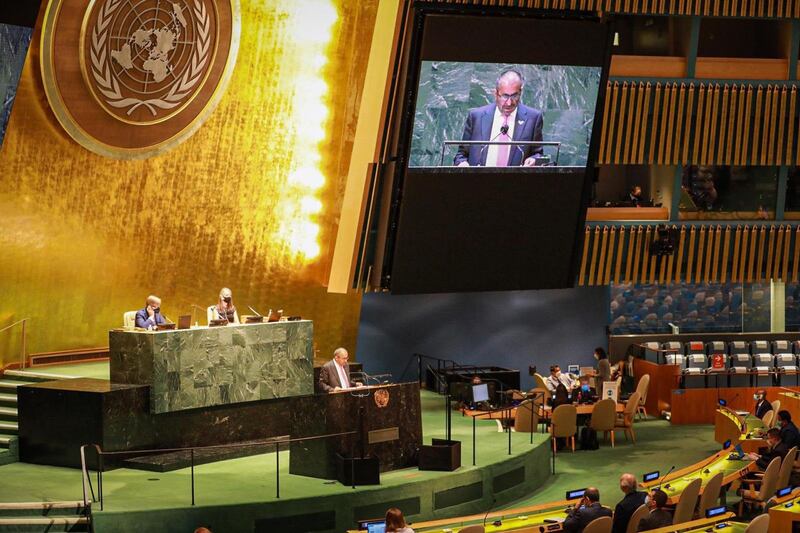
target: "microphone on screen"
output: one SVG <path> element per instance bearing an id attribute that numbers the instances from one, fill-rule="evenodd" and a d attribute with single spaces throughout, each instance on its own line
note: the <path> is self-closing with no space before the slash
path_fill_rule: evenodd
<path id="1" fill-rule="evenodd" d="M 496 136 L 492 138 L 489 142 L 493 142 L 494 141 L 501 135 L 505 134 L 508 130 L 508 126 L 506 125 L 501 127 L 501 131 Z M 478 156 L 479 162 L 482 157 L 483 153 L 489 147 L 488 143 L 481 148 L 481 149 Z M 505 131 L 503 131 L 503 128 L 505 128 Z"/>
<path id="2" fill-rule="evenodd" d="M 659 484 L 658 489 L 660 490 L 663 482 L 668 476 L 675 468 L 674 464 L 669 470 L 665 476 L 661 478 L 661 482 Z"/>

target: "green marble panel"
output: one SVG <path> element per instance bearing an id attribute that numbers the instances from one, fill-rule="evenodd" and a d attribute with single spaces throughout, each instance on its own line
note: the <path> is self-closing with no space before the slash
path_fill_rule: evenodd
<path id="1" fill-rule="evenodd" d="M 109 334 L 110 358 L 110 378 L 113 383 L 150 385 L 151 413 L 164 413 L 196 408 L 294 396 L 313 394 L 313 323 L 309 321 L 245 324 L 221 327 L 155 332 L 112 330 Z"/>

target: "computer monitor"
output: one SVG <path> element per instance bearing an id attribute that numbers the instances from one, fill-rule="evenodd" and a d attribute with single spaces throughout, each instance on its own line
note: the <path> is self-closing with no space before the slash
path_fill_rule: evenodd
<path id="1" fill-rule="evenodd" d="M 586 488 L 582 488 L 580 489 L 576 489 L 568 491 L 566 493 L 565 499 L 570 500 L 579 499 L 583 497 L 586 491 Z"/>
<path id="2" fill-rule="evenodd" d="M 384 520 L 380 522 L 373 522 L 367 524 L 367 533 L 385 533 L 386 524 Z"/>
<path id="3" fill-rule="evenodd" d="M 643 477 L 643 481 L 646 482 L 652 481 L 658 479 L 660 476 L 660 471 L 653 471 L 655 472 L 646 473 Z"/>
<path id="4" fill-rule="evenodd" d="M 485 402 L 489 400 L 488 384 L 480 384 L 472 386 L 472 398 L 474 403 Z"/>
<path id="5" fill-rule="evenodd" d="M 706 518 L 710 518 L 723 514 L 728 511 L 726 506 L 717 506 L 719 507 L 714 507 L 707 510 L 705 514 Z"/>
<path id="6" fill-rule="evenodd" d="M 578 375 L 580 369 L 579 365 L 568 365 L 568 373 L 576 375 Z"/>

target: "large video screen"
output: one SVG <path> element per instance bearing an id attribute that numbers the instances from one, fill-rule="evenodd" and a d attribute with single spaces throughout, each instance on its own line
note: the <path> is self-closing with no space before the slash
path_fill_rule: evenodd
<path id="1" fill-rule="evenodd" d="M 602 68 L 571 65 L 482 63 L 426 60 L 421 63 L 413 130 L 409 166 L 535 166 L 583 166 L 587 165 Z M 478 144 L 465 145 L 454 144 L 455 140 L 532 142 L 528 144 L 502 145 Z M 508 158 L 496 157 L 508 145 Z M 508 122 L 509 130 L 503 133 L 504 122 Z"/>
<path id="2" fill-rule="evenodd" d="M 0 23 L 0 146 L 2 146 L 6 129 L 16 94 L 17 88 L 33 32 L 32 28 Z"/>
<path id="3" fill-rule="evenodd" d="M 582 240 L 583 224 L 593 181 L 602 103 L 610 52 L 610 23 L 591 14 L 551 17 L 535 11 L 513 10 L 475 13 L 468 9 L 424 11 L 422 6 L 415 17 L 416 33 L 411 44 L 412 56 L 404 101 L 408 102 L 399 136 L 403 139 L 398 161 L 405 163 L 393 185 L 393 208 L 382 276 L 393 294 L 564 288 L 574 286 Z"/>

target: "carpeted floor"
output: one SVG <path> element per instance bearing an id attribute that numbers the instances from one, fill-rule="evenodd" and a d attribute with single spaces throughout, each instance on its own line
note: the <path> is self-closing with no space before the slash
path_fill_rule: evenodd
<path id="1" fill-rule="evenodd" d="M 600 489 L 602 503 L 613 506 L 621 497 L 617 482 L 621 473 L 630 472 L 640 477 L 643 473 L 658 470 L 664 473 L 672 466 L 680 468 L 704 459 L 720 448 L 713 439 L 713 426 L 673 426 L 662 420 L 651 419 L 636 424 L 637 444 L 626 442 L 621 431 L 615 448 L 604 442 L 598 451 L 559 452 L 556 461 L 556 474 L 544 481 L 542 488 L 522 499 L 505 506 L 509 508 L 564 499 L 565 491 L 593 484 Z M 267 454 L 196 467 L 198 505 L 254 502 L 274 498 L 275 454 Z M 122 469 L 107 474 L 104 479 L 107 510 L 120 511 L 175 507 L 189 504 L 189 469 L 168 473 L 153 473 Z M 18 463 L 0 466 L 0 501 L 70 500 L 81 498 L 80 474 L 75 470 Z M 281 486 L 284 499 L 294 494 L 308 496 L 329 494 L 347 489 L 337 484 L 290 475 L 284 470 L 288 464 L 288 452 L 281 452 Z M 507 434 L 497 433 L 494 421 L 482 421 L 477 424 L 477 457 L 479 466 L 507 458 Z M 444 403 L 442 397 L 423 390 L 422 397 L 425 439 L 444 436 Z M 463 442 L 462 468 L 472 468 L 472 419 L 453 413 L 453 438 Z M 108 376 L 108 363 L 85 363 L 87 364 L 40 367 L 43 372 L 104 378 Z M 383 484 L 403 484 L 443 474 L 407 469 L 383 477 Z M 514 433 L 512 437 L 512 450 L 515 455 L 529 447 L 528 435 Z M 536 443 L 541 443 L 545 435 L 535 434 Z"/>

